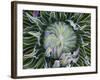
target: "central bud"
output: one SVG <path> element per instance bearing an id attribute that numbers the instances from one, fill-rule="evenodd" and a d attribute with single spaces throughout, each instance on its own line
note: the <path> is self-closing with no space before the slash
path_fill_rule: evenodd
<path id="1" fill-rule="evenodd" d="M 66 23 L 62 22 L 57 22 L 53 24 L 52 24 L 46 28 L 48 29 L 45 30 L 44 43 L 44 47 L 46 50 L 46 56 L 49 57 L 50 56 L 55 59 L 59 59 L 62 54 L 63 53 L 67 53 L 71 52 L 75 49 L 76 45 L 77 39 L 76 35 L 72 27 L 70 26 L 72 25 L 67 25 Z"/>

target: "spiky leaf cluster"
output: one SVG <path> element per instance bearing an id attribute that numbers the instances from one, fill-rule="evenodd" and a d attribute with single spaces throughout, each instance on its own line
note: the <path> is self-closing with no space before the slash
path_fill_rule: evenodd
<path id="1" fill-rule="evenodd" d="M 69 67 L 67 66 L 73 67 L 86 66 L 90 66 L 91 64 L 91 27 L 91 14 L 87 13 L 79 13 L 61 12 L 43 11 L 36 11 L 24 10 L 23 13 L 23 68 L 25 69 L 34 68 L 32 69 L 41 68 L 50 68 L 65 67 Z"/>

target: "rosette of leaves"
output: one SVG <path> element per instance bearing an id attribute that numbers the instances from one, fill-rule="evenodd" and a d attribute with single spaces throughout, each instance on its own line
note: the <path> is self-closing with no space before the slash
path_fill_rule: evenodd
<path id="1" fill-rule="evenodd" d="M 91 64 L 91 27 L 90 29 L 91 23 L 91 14 L 87 13 L 78 13 L 62 12 L 44 11 L 36 11 L 24 10 L 23 13 L 23 67 L 24 69 L 28 69 L 33 68 L 33 69 L 46 68 L 50 68 L 69 67 L 75 67 L 86 66 L 90 66 Z"/>

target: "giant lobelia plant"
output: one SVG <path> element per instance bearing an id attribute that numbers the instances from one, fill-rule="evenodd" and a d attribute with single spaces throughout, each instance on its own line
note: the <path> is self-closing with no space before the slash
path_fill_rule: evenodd
<path id="1" fill-rule="evenodd" d="M 91 64 L 91 27 L 90 29 L 91 23 L 91 14 L 87 13 L 78 13 L 62 12 L 44 11 L 36 11 L 24 10 L 23 13 L 23 68 L 25 69 L 34 68 L 32 69 L 45 68 L 51 68 L 70 67 L 75 67 L 86 66 L 90 66 Z"/>

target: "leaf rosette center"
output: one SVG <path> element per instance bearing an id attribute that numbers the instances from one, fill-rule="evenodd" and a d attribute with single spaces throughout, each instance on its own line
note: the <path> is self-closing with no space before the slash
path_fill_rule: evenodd
<path id="1" fill-rule="evenodd" d="M 61 53 L 67 53 L 71 52 L 75 49 L 77 41 L 77 37 L 75 33 L 75 32 L 71 26 L 66 24 L 67 23 L 61 22 L 54 22 L 56 23 L 49 25 L 51 26 L 48 26 L 45 32 L 44 42 L 44 46 L 46 50 L 46 56 L 48 57 L 50 56 L 55 59 L 61 58 L 59 57 L 63 54 Z"/>

